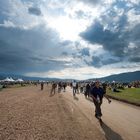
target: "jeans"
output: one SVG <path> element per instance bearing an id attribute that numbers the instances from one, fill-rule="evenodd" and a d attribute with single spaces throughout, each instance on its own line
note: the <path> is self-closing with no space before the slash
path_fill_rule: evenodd
<path id="1" fill-rule="evenodd" d="M 97 101 L 94 101 L 95 109 L 95 114 L 96 116 L 101 117 L 102 116 L 101 109 L 102 100 L 99 104 Z"/>
<path id="2" fill-rule="evenodd" d="M 75 97 L 76 91 L 76 87 L 73 87 L 73 94 Z"/>

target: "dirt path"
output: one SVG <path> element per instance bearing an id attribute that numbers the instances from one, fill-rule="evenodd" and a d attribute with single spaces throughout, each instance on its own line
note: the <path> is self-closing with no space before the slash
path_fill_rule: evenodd
<path id="1" fill-rule="evenodd" d="M 86 100 L 82 94 L 78 94 L 76 100 L 72 96 L 70 87 L 67 90 L 67 92 L 54 95 L 54 96 L 49 97 L 50 88 L 46 86 L 44 90 L 40 92 L 40 87 L 30 86 L 31 87 L 16 88 L 6 89 L 0 92 L 0 140 L 106 140 L 104 139 L 113 140 L 123 140 L 121 139 L 131 140 L 133 137 L 133 140 L 138 140 L 140 133 L 140 109 L 130 106 L 114 101 L 109 106 L 105 100 L 103 107 L 103 117 L 104 123 L 102 127 L 94 116 L 94 108 L 93 103 L 88 100 Z"/>
<path id="2" fill-rule="evenodd" d="M 50 89 L 45 88 L 44 91 L 40 91 L 40 87 L 35 87 L 31 87 L 17 88 L 7 89 L 1 92 L 0 93 L 0 140 L 56 140 L 75 140 L 82 139 L 80 140 L 92 139 L 94 136 L 94 139 L 105 139 L 103 135 L 100 135 L 100 131 L 97 128 L 90 124 L 89 120 L 75 107 L 73 112 L 65 99 L 62 94 L 57 94 L 49 98 L 49 93 Z"/>
<path id="3" fill-rule="evenodd" d="M 107 100 L 104 99 L 102 106 L 103 117 L 102 117 L 104 124 L 103 122 L 102 128 L 99 124 L 97 120 L 94 116 L 94 107 L 93 103 L 89 100 L 85 99 L 83 94 L 78 94 L 76 99 L 75 100 L 71 100 L 72 98 L 70 92 L 71 94 L 71 89 L 68 89 L 68 93 L 70 94 L 63 94 L 63 97 L 68 101 L 71 106 L 75 106 L 77 108 L 88 118 L 92 125 L 96 126 L 100 131 L 104 136 L 105 134 L 106 139 L 111 140 L 134 140 L 139 140 L 140 136 L 140 107 L 138 107 L 124 103 L 118 101 L 112 100 L 112 104 L 108 104 Z"/>

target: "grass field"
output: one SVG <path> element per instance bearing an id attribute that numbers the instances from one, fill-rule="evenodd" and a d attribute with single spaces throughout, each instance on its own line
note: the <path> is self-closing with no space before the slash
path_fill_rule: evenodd
<path id="1" fill-rule="evenodd" d="M 114 97 L 125 100 L 135 103 L 139 103 L 140 105 L 140 88 L 127 88 L 123 90 L 118 90 L 121 92 L 114 92 L 108 89 L 107 90 L 107 94 Z"/>

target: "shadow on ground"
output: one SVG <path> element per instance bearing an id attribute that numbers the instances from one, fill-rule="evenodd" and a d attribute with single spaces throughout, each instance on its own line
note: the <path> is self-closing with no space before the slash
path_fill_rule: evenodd
<path id="1" fill-rule="evenodd" d="M 109 140 L 123 140 L 123 139 L 119 134 L 114 131 L 108 126 L 103 122 L 102 122 L 101 126 L 105 134 L 106 139 Z"/>
<path id="2" fill-rule="evenodd" d="M 78 101 L 80 99 L 78 97 L 74 96 L 74 98 L 73 96 L 74 100 Z"/>

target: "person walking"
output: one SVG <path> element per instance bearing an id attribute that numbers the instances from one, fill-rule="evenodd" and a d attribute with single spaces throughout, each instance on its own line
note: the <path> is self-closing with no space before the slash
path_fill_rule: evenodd
<path id="1" fill-rule="evenodd" d="M 63 83 L 64 93 L 66 90 L 66 86 L 67 86 L 66 82 Z"/>
<path id="2" fill-rule="evenodd" d="M 44 88 L 44 84 L 45 83 L 41 82 L 41 90 L 45 89 Z"/>
<path id="3" fill-rule="evenodd" d="M 77 81 L 76 86 L 76 93 L 80 94 L 79 93 L 79 83 Z"/>
<path id="4" fill-rule="evenodd" d="M 58 93 L 60 93 L 62 88 L 62 83 L 60 81 L 58 84 Z"/>
<path id="5" fill-rule="evenodd" d="M 108 101 L 108 103 L 111 103 L 111 100 L 109 98 L 106 94 L 107 84 L 106 83 L 102 83 L 102 87 L 104 92 L 104 96 Z"/>
<path id="6" fill-rule="evenodd" d="M 86 98 L 89 97 L 90 92 L 90 88 L 91 88 L 89 83 L 86 84 L 85 96 Z"/>
<path id="7" fill-rule="evenodd" d="M 52 84 L 51 92 L 50 94 L 51 96 L 53 92 L 55 95 L 55 92 L 57 85 L 54 81 Z"/>
<path id="8" fill-rule="evenodd" d="M 76 86 L 77 84 L 75 80 L 74 80 L 72 84 L 73 92 L 73 96 L 75 96 L 76 92 Z"/>
<path id="9" fill-rule="evenodd" d="M 95 117 L 99 119 L 101 121 L 102 121 L 101 118 L 102 114 L 101 110 L 101 106 L 103 101 L 103 98 L 105 93 L 103 89 L 103 88 L 100 87 L 100 84 L 98 80 L 97 82 L 96 80 L 95 85 L 91 90 L 90 95 L 93 99 L 93 100 L 95 107 Z"/>

